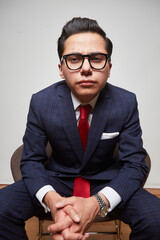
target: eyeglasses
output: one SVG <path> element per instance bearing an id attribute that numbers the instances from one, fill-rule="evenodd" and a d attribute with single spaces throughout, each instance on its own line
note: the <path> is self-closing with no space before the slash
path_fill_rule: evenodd
<path id="1" fill-rule="evenodd" d="M 91 67 L 96 70 L 101 70 L 106 66 L 107 60 L 108 59 L 110 60 L 109 56 L 107 54 L 101 53 L 95 53 L 88 55 L 84 55 L 76 53 L 74 54 L 70 54 L 64 55 L 61 59 L 61 63 L 64 58 L 66 63 L 66 64 L 69 69 L 72 70 L 77 70 L 81 68 L 83 64 L 85 58 L 88 58 L 88 60 L 90 64 Z"/>

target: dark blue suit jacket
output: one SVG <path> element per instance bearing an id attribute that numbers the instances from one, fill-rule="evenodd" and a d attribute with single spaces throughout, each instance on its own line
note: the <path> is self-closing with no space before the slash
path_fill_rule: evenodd
<path id="1" fill-rule="evenodd" d="M 108 82 L 105 87 L 101 92 L 93 112 L 93 116 L 88 137 L 88 140 L 85 152 L 83 151 L 79 135 L 74 111 L 69 88 L 63 80 L 33 95 L 31 100 L 26 130 L 24 137 L 24 146 L 21 164 L 22 175 L 29 192 L 33 197 L 39 189 L 45 185 L 51 184 L 50 177 L 62 178 L 65 184 L 65 178 L 73 178 L 79 175 L 92 180 L 106 180 L 107 184 L 120 194 L 124 204 L 136 190 L 139 189 L 146 176 L 148 170 L 144 162 L 146 152 L 142 146 L 141 131 L 137 107 L 137 103 L 135 95 L 125 90 L 111 85 Z M 101 140 L 102 133 L 112 133 L 119 132 L 118 136 L 111 139 Z M 52 148 L 52 155 L 50 159 L 47 159 L 45 151 L 48 140 Z M 119 161 L 118 166 L 114 156 L 114 150 L 118 142 L 119 146 Z"/>

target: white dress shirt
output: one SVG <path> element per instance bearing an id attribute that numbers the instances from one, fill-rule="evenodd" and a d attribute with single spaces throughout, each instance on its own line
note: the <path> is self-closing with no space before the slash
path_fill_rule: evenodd
<path id="1" fill-rule="evenodd" d="M 112 211 L 121 201 L 122 199 L 121 197 L 113 188 L 109 187 L 105 187 L 98 193 L 101 193 L 105 195 L 105 196 L 108 200 L 110 204 L 110 209 L 109 207 L 108 211 Z M 36 193 L 36 197 L 40 202 L 45 209 L 46 213 L 48 211 L 50 211 L 48 207 L 43 203 L 43 199 L 46 193 L 50 191 L 55 191 L 53 187 L 51 185 L 47 185 L 43 187 Z M 80 115 L 79 105 L 83 105 L 77 97 L 71 93 L 71 95 L 75 112 L 77 122 L 77 126 L 78 126 Z M 99 95 L 98 95 L 88 103 L 86 104 L 90 104 L 94 110 L 95 105 Z M 91 111 L 88 118 L 89 124 L 91 124 L 93 112 L 91 109 Z"/>

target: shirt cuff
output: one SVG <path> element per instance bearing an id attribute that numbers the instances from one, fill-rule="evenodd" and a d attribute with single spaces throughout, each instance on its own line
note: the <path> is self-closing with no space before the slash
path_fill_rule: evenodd
<path id="1" fill-rule="evenodd" d="M 43 199 L 47 192 L 51 191 L 55 191 L 53 187 L 50 185 L 46 185 L 39 190 L 38 191 L 35 196 L 36 196 L 36 197 L 44 208 L 46 213 L 49 211 L 50 213 L 50 210 L 47 205 L 43 202 Z"/>
<path id="2" fill-rule="evenodd" d="M 106 187 L 102 189 L 99 193 L 101 193 L 106 197 L 110 204 L 110 208 L 108 210 L 110 213 L 122 200 L 121 196 L 112 188 L 110 187 Z"/>

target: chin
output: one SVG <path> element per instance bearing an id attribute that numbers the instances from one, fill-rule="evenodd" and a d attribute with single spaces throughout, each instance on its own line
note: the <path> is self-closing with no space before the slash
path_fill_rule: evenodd
<path id="1" fill-rule="evenodd" d="M 99 93 L 98 92 L 96 93 L 92 93 L 94 92 L 90 93 L 92 92 L 86 92 L 84 93 L 78 96 L 80 97 L 78 97 L 82 102 L 86 102 L 86 103 L 91 101 L 94 97 L 97 97 L 95 96 Z"/>

